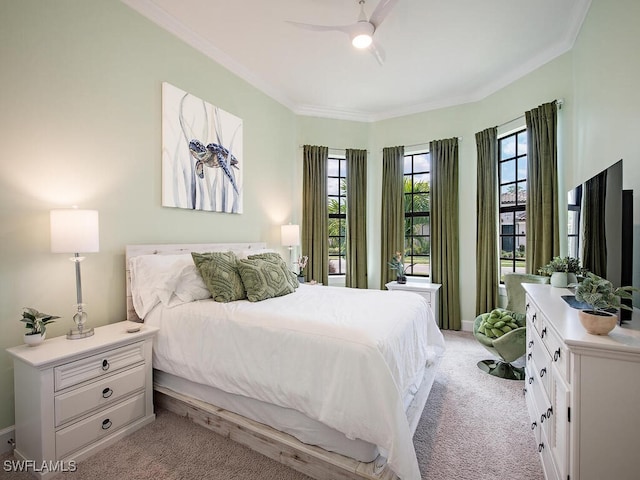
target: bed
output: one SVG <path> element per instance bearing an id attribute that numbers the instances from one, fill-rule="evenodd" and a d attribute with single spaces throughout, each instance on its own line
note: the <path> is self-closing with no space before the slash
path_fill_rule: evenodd
<path id="1" fill-rule="evenodd" d="M 263 243 L 180 245 L 135 245 L 126 247 L 128 319 L 160 327 L 153 351 L 155 402 L 160 406 L 172 410 L 315 478 L 420 479 L 412 438 L 432 385 L 444 347 L 444 340 L 423 297 L 407 292 L 387 292 L 301 284 L 293 292 L 261 301 L 238 300 L 221 303 L 209 297 L 190 258 L 192 252 L 233 252 L 242 259 L 268 251 Z"/>

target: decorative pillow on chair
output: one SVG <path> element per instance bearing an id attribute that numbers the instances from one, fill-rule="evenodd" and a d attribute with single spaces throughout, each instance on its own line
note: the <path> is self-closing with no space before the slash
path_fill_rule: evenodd
<path id="1" fill-rule="evenodd" d="M 255 302 L 275 297 L 282 296 L 292 293 L 296 290 L 292 285 L 290 275 L 276 261 L 260 258 L 239 259 L 237 266 L 243 283 L 246 290 L 247 298 L 250 302 Z"/>
<path id="2" fill-rule="evenodd" d="M 249 259 L 261 259 L 266 261 L 281 269 L 285 274 L 285 275 L 288 280 L 290 285 L 295 289 L 299 287 L 299 282 L 295 273 L 291 271 L 286 263 L 280 254 L 276 252 L 263 252 L 265 253 L 254 254 L 247 257 Z"/>
<path id="3" fill-rule="evenodd" d="M 246 298 L 246 294 L 242 279 L 239 274 L 236 255 L 232 252 L 218 252 L 200 253 L 192 252 L 191 254 L 194 262 L 203 279 L 205 284 L 211 293 L 215 301 L 224 303 L 238 300 Z"/>

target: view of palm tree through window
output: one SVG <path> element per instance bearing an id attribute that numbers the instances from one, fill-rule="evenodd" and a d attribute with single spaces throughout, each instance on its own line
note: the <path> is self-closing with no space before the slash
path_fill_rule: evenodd
<path id="1" fill-rule="evenodd" d="M 516 272 L 525 273 L 526 223 L 527 177 L 527 136 L 526 129 L 505 136 L 499 139 L 499 166 L 498 171 L 499 193 L 500 239 L 500 274 L 502 282 L 505 273 Z"/>
<path id="2" fill-rule="evenodd" d="M 428 152 L 404 155 L 404 176 L 405 230 L 404 262 L 407 275 L 422 276 L 430 276 L 430 270 L 430 156 Z"/>
<path id="3" fill-rule="evenodd" d="M 328 222 L 328 233 L 329 271 L 329 275 L 344 275 L 346 271 L 346 214 L 347 202 L 346 179 L 346 159 L 337 157 L 329 157 L 328 161 L 327 170 Z"/>

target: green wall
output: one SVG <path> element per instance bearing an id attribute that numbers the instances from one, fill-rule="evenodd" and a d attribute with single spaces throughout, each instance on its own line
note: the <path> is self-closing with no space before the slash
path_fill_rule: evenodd
<path id="1" fill-rule="evenodd" d="M 640 244 L 640 145 L 635 138 L 640 130 L 640 95 L 635 84 L 640 75 L 634 20 L 640 18 L 640 4 L 633 0 L 594 1 L 573 50 L 479 102 L 372 123 L 300 117 L 119 2 L 95 0 L 0 0 L 0 256 L 0 429 L 13 424 L 12 364 L 4 349 L 22 343 L 21 307 L 32 306 L 64 317 L 48 330 L 52 336 L 64 334 L 70 325 L 75 297 L 75 276 L 66 256 L 49 253 L 49 209 L 73 205 L 100 210 L 101 250 L 82 263 L 84 294 L 93 326 L 122 320 L 125 315 L 124 282 L 124 246 L 137 243 L 260 241 L 279 246 L 279 224 L 301 220 L 302 145 L 308 143 L 340 148 L 368 148 L 370 160 L 368 226 L 370 286 L 377 288 L 380 276 L 380 229 L 381 151 L 384 146 L 422 144 L 441 138 L 460 136 L 461 302 L 463 320 L 475 317 L 475 251 L 476 161 L 475 132 L 513 119 L 541 103 L 560 98 L 565 102 L 560 114 L 560 188 L 563 192 L 623 157 L 625 161 L 625 187 L 635 189 L 635 240 Z M 244 215 L 232 215 L 161 208 L 160 160 L 161 156 L 160 95 L 164 80 L 232 113 L 244 120 Z M 635 285 L 640 284 L 640 254 L 636 254 Z"/>
<path id="2" fill-rule="evenodd" d="M 75 299 L 75 279 L 73 265 L 64 254 L 49 253 L 49 209 L 74 205 L 100 210 L 100 254 L 89 254 L 82 265 L 83 291 L 91 324 L 95 326 L 125 319 L 124 249 L 126 244 L 245 241 L 262 241 L 280 247 L 280 225 L 295 216 L 293 196 L 296 150 L 296 117 L 292 112 L 119 2 L 98 0 L 14 1 L 1 0 L 0 5 L 0 239 L 0 429 L 13 424 L 13 378 L 11 362 L 4 349 L 22 343 L 21 307 L 30 306 L 64 317 L 48 329 L 51 336 L 63 335 L 70 327 Z M 164 80 L 243 119 L 244 141 L 244 214 L 234 215 L 161 207 L 161 84 Z"/>

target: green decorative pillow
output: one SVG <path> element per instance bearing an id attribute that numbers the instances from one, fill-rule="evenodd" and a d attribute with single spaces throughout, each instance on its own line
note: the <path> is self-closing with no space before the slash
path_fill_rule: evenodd
<path id="1" fill-rule="evenodd" d="M 291 284 L 290 275 L 285 271 L 275 262 L 260 258 L 239 259 L 237 264 L 240 275 L 245 288 L 248 300 L 252 302 L 261 301 L 270 298 L 286 295 L 294 292 L 295 288 Z"/>
<path id="2" fill-rule="evenodd" d="M 296 274 L 289 269 L 286 263 L 279 253 L 272 252 L 250 255 L 246 258 L 251 259 L 261 259 L 266 261 L 274 265 L 279 267 L 286 274 L 286 278 L 288 278 L 290 285 L 295 289 L 299 287 L 299 282 Z"/>
<path id="3" fill-rule="evenodd" d="M 198 253 L 192 252 L 191 254 L 194 262 L 203 279 L 205 284 L 211 293 L 215 301 L 225 303 L 246 298 L 246 292 L 241 278 L 238 271 L 236 255 L 232 252 L 220 252 Z"/>

